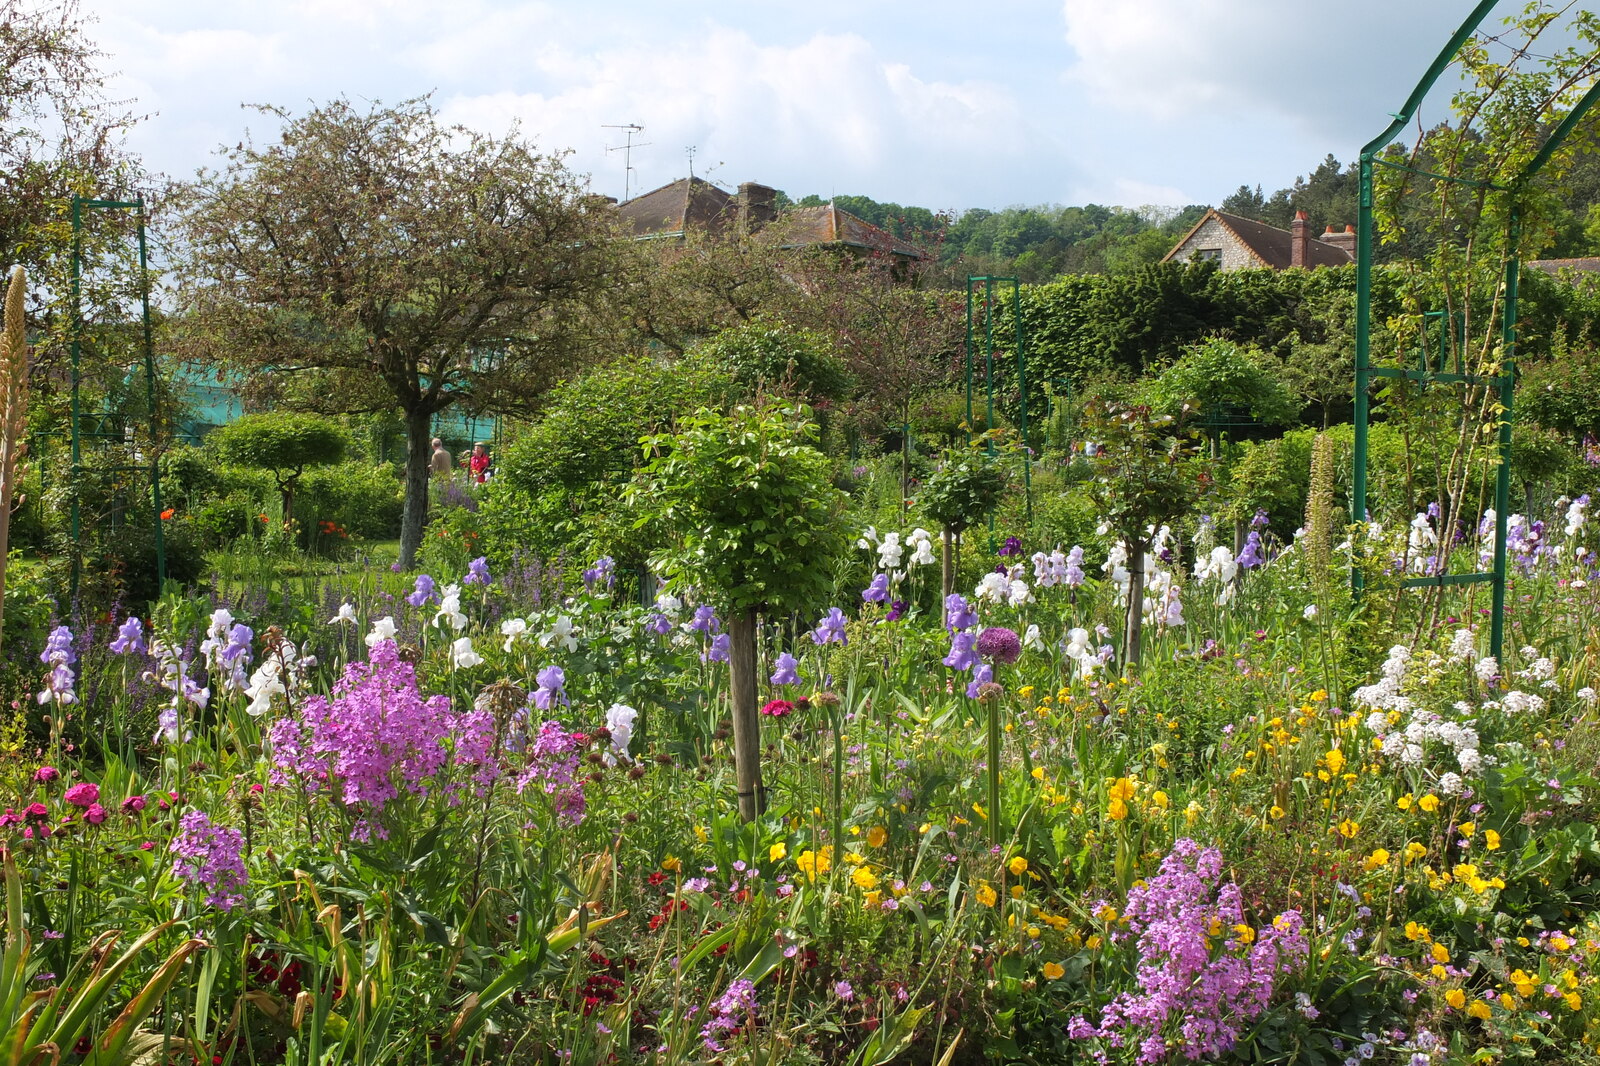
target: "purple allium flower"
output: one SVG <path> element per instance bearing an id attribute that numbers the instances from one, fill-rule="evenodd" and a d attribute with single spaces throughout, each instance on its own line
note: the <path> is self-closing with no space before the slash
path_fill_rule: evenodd
<path id="1" fill-rule="evenodd" d="M 539 710 L 547 710 L 557 701 L 564 705 L 571 704 L 564 691 L 565 672 L 559 665 L 551 665 L 539 671 L 536 676 L 538 686 L 531 695 L 532 702 Z"/>
<path id="2" fill-rule="evenodd" d="M 872 580 L 869 586 L 861 594 L 864 602 L 886 602 L 889 597 L 889 576 L 884 573 L 878 573 Z"/>
<path id="3" fill-rule="evenodd" d="M 976 642 L 976 650 L 981 657 L 1006 665 L 1014 664 L 1021 655 L 1021 642 L 1017 633 L 1008 627 L 989 627 L 982 631 Z"/>
<path id="4" fill-rule="evenodd" d="M 977 623 L 977 616 L 966 599 L 960 593 L 953 593 L 945 598 L 945 627 L 953 632 L 969 628 Z"/>
<path id="5" fill-rule="evenodd" d="M 800 684 L 801 680 L 797 670 L 797 660 L 790 652 L 782 652 L 775 661 L 775 669 L 770 679 L 772 684 L 783 686 Z"/>
<path id="6" fill-rule="evenodd" d="M 979 659 L 975 646 L 978 639 L 973 633 L 957 631 L 952 634 L 952 642 L 950 651 L 942 661 L 947 666 L 958 671 L 967 671 L 979 664 Z"/>
<path id="7" fill-rule="evenodd" d="M 134 652 L 142 655 L 148 653 L 141 620 L 135 616 L 129 616 L 119 628 L 117 637 L 108 646 L 114 654 L 122 655 Z"/>
<path id="8" fill-rule="evenodd" d="M 811 638 L 815 644 L 822 645 L 836 642 L 844 646 L 848 643 L 846 635 L 846 617 L 838 607 L 832 607 L 811 633 Z"/>
<path id="9" fill-rule="evenodd" d="M 215 825 L 204 812 L 191 811 L 180 821 L 180 833 L 171 840 L 168 851 L 174 856 L 171 872 L 173 876 L 207 890 L 207 904 L 227 912 L 244 903 L 243 891 L 249 880 L 242 858 L 243 836 L 238 830 Z"/>
<path id="10" fill-rule="evenodd" d="M 461 582 L 465 585 L 479 585 L 488 586 L 492 581 L 489 571 L 486 557 L 481 556 L 472 560 L 468 566 L 468 572 Z"/>

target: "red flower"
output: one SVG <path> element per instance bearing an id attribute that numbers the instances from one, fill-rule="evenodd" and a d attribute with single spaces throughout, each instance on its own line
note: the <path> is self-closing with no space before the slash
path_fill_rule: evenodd
<path id="1" fill-rule="evenodd" d="M 765 704 L 761 709 L 761 714 L 777 718 L 784 717 L 794 712 L 794 704 L 789 701 L 780 699 L 775 699 Z"/>

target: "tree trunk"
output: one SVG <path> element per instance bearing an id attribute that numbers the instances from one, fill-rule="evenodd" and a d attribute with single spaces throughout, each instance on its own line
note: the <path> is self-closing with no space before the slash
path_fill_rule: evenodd
<path id="1" fill-rule="evenodd" d="M 728 619 L 731 710 L 735 756 L 738 807 L 741 818 L 748 823 L 765 811 L 765 797 L 760 761 L 760 724 L 757 703 L 756 650 L 756 612 L 752 607 L 735 613 Z"/>
<path id="2" fill-rule="evenodd" d="M 407 447 L 404 474 L 404 503 L 401 528 L 399 562 L 402 569 L 409 570 L 413 565 L 422 541 L 428 506 L 428 483 L 431 454 L 431 413 L 424 411 L 407 411 L 405 417 Z"/>
<path id="3" fill-rule="evenodd" d="M 954 590 L 955 571 L 954 550 L 954 539 L 949 529 L 944 527 L 941 532 L 942 545 L 941 560 L 942 598 L 946 598 L 952 594 Z"/>
<path id="4" fill-rule="evenodd" d="M 1126 668 L 1130 671 L 1137 669 L 1141 655 L 1142 615 L 1142 603 L 1144 591 L 1145 553 L 1142 541 L 1132 542 L 1125 541 L 1129 556 L 1128 565 L 1129 583 L 1127 613 L 1125 623 L 1123 660 Z"/>

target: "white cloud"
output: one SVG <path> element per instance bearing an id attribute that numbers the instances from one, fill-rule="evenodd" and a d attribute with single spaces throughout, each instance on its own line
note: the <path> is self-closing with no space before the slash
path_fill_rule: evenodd
<path id="1" fill-rule="evenodd" d="M 1458 0 L 1345 0 L 1339 3 L 1286 3 L 1276 0 L 1062 0 L 1067 42 L 1076 54 L 1067 78 L 1087 89 L 1098 103 L 1171 122 L 1210 112 L 1235 111 L 1278 113 L 1325 135 L 1379 131 L 1387 112 L 1397 108 L 1465 13 Z"/>

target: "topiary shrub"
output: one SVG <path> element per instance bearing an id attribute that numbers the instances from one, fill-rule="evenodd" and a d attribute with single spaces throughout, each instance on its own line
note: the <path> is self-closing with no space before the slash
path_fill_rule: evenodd
<path id="1" fill-rule="evenodd" d="M 282 497 L 284 516 L 292 515 L 295 494 L 300 479 L 308 468 L 340 462 L 348 446 L 347 434 L 337 423 L 317 415 L 275 412 L 244 416 L 207 436 L 207 447 L 225 462 L 266 470 L 271 474 Z"/>

